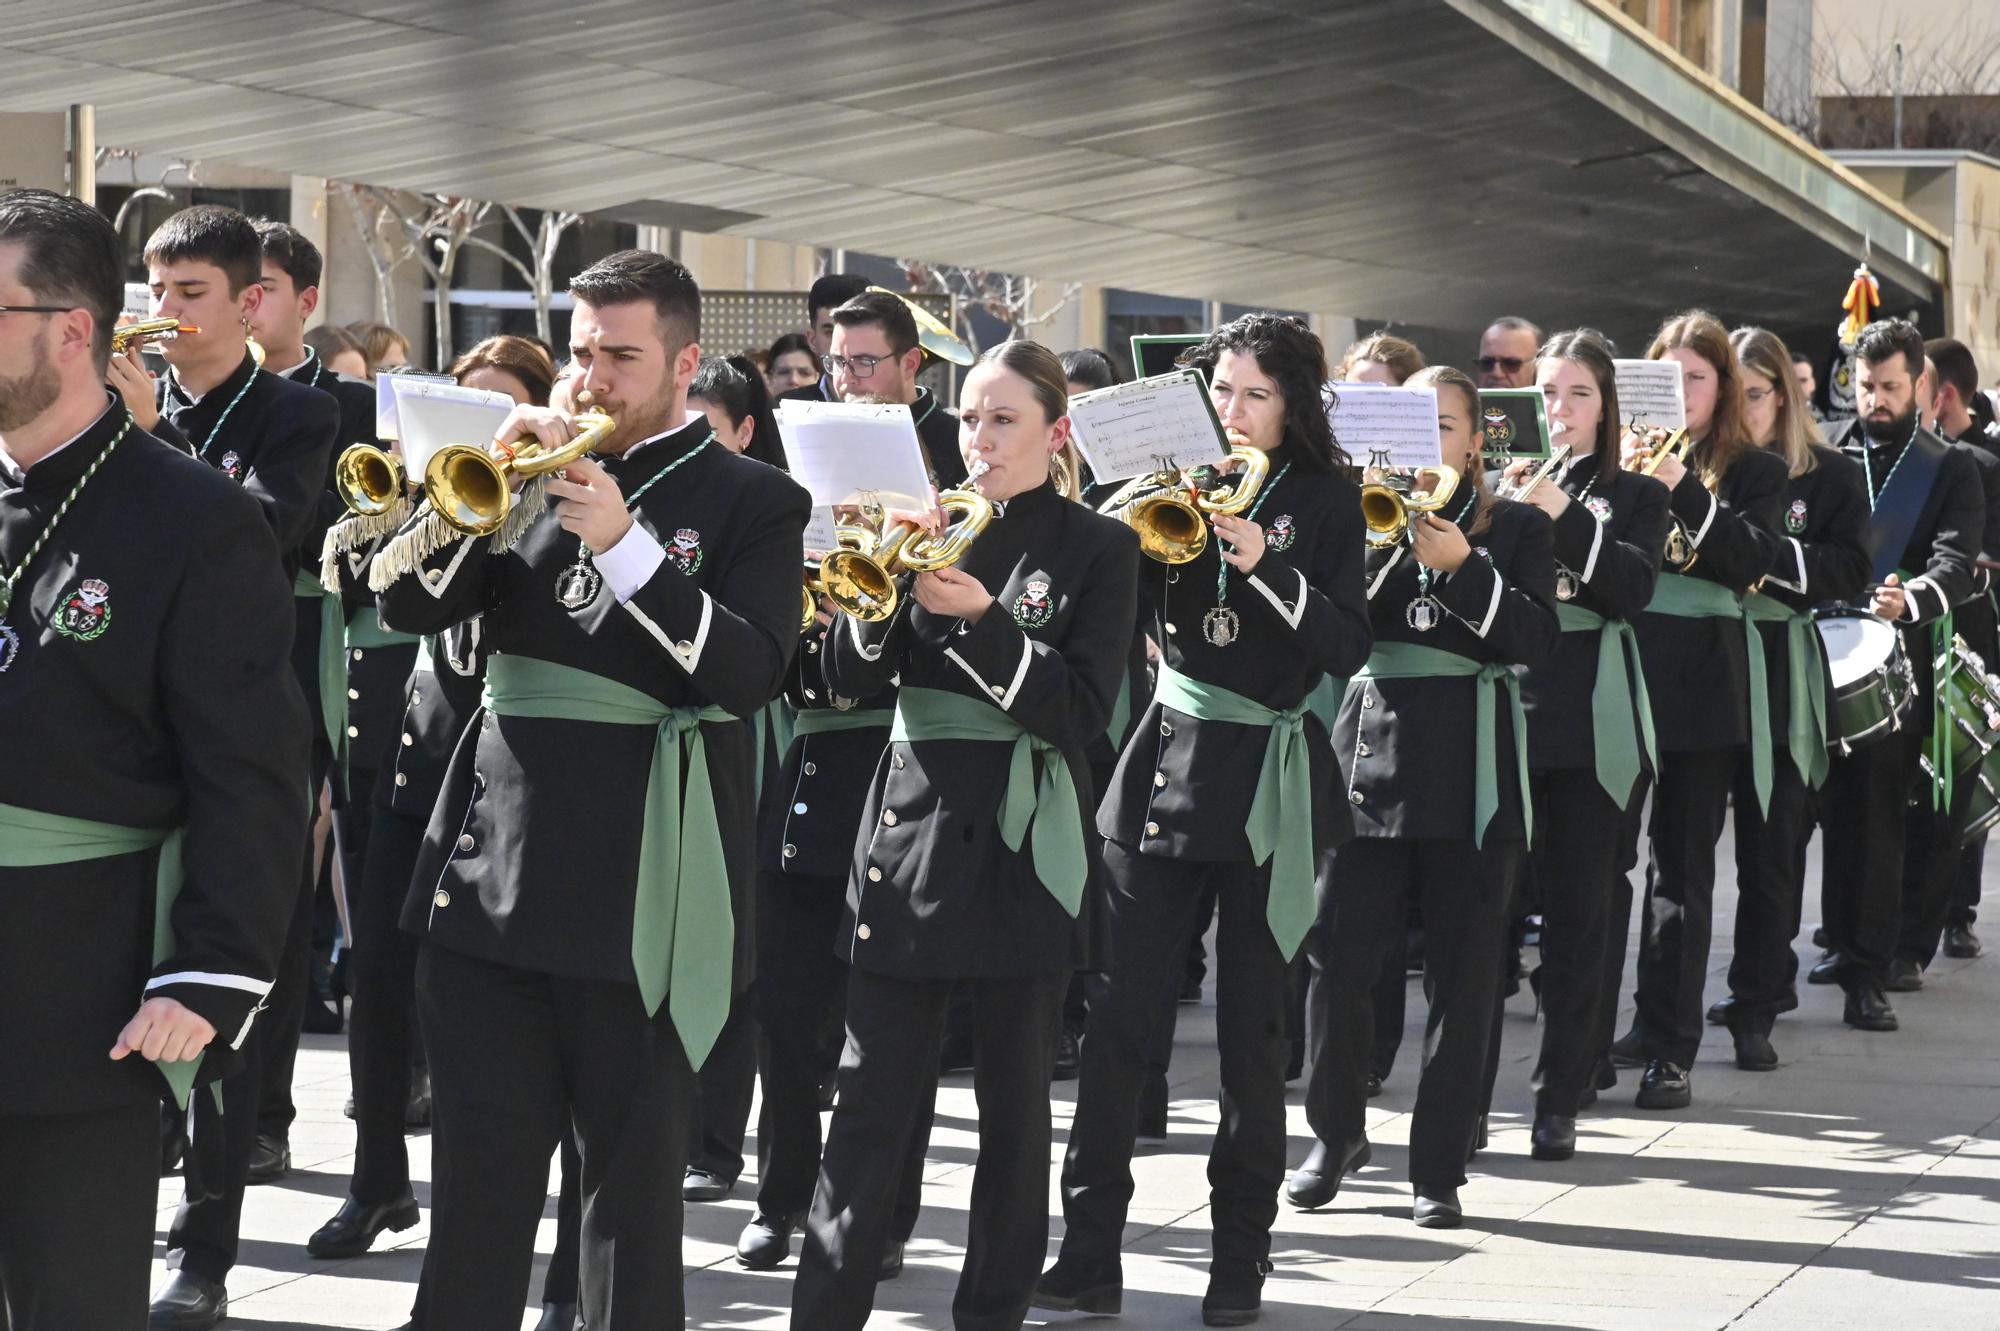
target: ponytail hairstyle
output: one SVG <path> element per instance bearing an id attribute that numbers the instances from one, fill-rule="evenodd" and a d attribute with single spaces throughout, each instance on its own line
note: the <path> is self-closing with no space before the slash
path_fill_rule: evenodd
<path id="1" fill-rule="evenodd" d="M 1431 387 L 1439 393 L 1456 392 L 1459 396 L 1470 427 L 1476 436 L 1483 434 L 1479 390 L 1471 378 L 1455 367 L 1439 365 L 1425 368 L 1412 375 L 1403 386 L 1413 388 Z M 1490 528 L 1494 497 L 1486 484 L 1482 441 L 1467 469 L 1472 475 L 1460 477 L 1460 486 L 1470 481 L 1476 491 L 1477 499 L 1473 520 L 1464 530 L 1469 538 Z"/>
<path id="2" fill-rule="evenodd" d="M 720 405 L 733 424 L 740 427 L 747 417 L 755 422 L 745 455 L 783 471 L 787 464 L 778 433 L 772 401 L 763 375 L 746 355 L 703 357 L 689 386 L 687 395 Z"/>
<path id="3" fill-rule="evenodd" d="M 1027 381 L 1050 426 L 1068 415 L 1068 377 L 1062 360 L 1039 342 L 1015 339 L 996 344 L 980 355 L 977 365 L 991 364 L 1012 372 Z M 1054 488 L 1066 499 L 1077 500 L 1081 493 L 1081 464 L 1072 439 L 1066 438 L 1060 450 L 1050 458 L 1050 477 Z"/>
<path id="4" fill-rule="evenodd" d="M 1212 375 L 1222 353 L 1231 352 L 1253 356 L 1261 372 L 1277 383 L 1285 404 L 1285 443 L 1293 449 L 1293 460 L 1306 469 L 1324 472 L 1346 469 L 1350 460 L 1334 438 L 1328 415 L 1328 372 L 1324 346 L 1302 319 L 1266 313 L 1245 314 L 1215 330 L 1201 343 L 1182 353 L 1176 364 Z"/>
<path id="5" fill-rule="evenodd" d="M 1560 360 L 1579 364 L 1591 373 L 1598 392 L 1601 410 L 1595 441 L 1595 448 L 1600 475 L 1607 468 L 1618 469 L 1623 420 L 1619 414 L 1615 376 L 1614 351 L 1609 341 L 1598 330 L 1586 327 L 1559 332 L 1551 336 L 1537 351 L 1536 360 Z"/>

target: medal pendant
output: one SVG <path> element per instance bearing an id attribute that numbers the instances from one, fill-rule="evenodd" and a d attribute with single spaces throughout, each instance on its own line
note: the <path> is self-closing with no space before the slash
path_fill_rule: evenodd
<path id="1" fill-rule="evenodd" d="M 1578 580 L 1573 572 L 1566 568 L 1558 568 L 1555 591 L 1558 601 L 1567 602 L 1575 599 L 1579 590 Z"/>
<path id="2" fill-rule="evenodd" d="M 1240 618 L 1236 611 L 1226 606 L 1216 606 L 1207 612 L 1203 620 L 1203 634 L 1208 642 L 1217 647 L 1228 647 L 1238 638 L 1240 629 Z"/>
<path id="3" fill-rule="evenodd" d="M 1438 625 L 1439 603 L 1431 596 L 1423 596 L 1411 602 L 1406 613 L 1406 621 L 1411 628 L 1419 632 L 1429 632 Z"/>
<path id="4" fill-rule="evenodd" d="M 11 583 L 4 581 L 0 581 L 0 616 L 4 616 L 10 607 L 13 590 Z"/>
<path id="5" fill-rule="evenodd" d="M 1690 549 L 1684 529 L 1677 521 L 1669 535 L 1665 549 L 1666 560 L 1676 568 L 1685 567 L 1689 562 Z"/>
<path id="6" fill-rule="evenodd" d="M 11 666 L 21 646 L 21 641 L 16 631 L 4 622 L 0 620 L 0 673 L 5 673 Z"/>
<path id="7" fill-rule="evenodd" d="M 585 557 L 563 571 L 556 580 L 556 598 L 564 608 L 573 611 L 587 607 L 596 599 L 603 584 L 602 576 Z"/>

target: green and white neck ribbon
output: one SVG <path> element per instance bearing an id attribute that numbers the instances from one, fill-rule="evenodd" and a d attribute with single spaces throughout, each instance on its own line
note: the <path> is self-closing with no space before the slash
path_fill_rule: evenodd
<path id="1" fill-rule="evenodd" d="M 1826 676 L 1823 643 L 1809 610 L 1796 610 L 1763 593 L 1752 592 L 1743 599 L 1747 617 L 1755 623 L 1780 623 L 1786 626 L 1788 703 L 1785 741 L 1794 766 L 1809 788 L 1818 789 L 1828 770 Z"/>
<path id="2" fill-rule="evenodd" d="M 146 829 L 61 815 L 0 803 L 0 867 L 34 867 L 82 862 L 136 853 L 154 847 L 161 848 L 155 877 L 152 964 L 156 967 L 174 952 L 170 913 L 184 882 L 181 830 Z M 198 1054 L 193 1059 L 153 1062 L 180 1108 L 186 1110 L 202 1057 Z"/>
<path id="3" fill-rule="evenodd" d="M 731 997 L 735 931 L 731 892 L 701 725 L 738 719 L 719 706 L 671 707 L 634 688 L 578 668 L 524 656 L 496 653 L 487 663 L 482 704 L 494 715 L 654 727 L 657 735 L 645 798 L 634 900 L 632 955 L 635 978 L 649 1016 L 665 1004 L 693 1069 L 701 1068 L 727 1017 Z"/>
<path id="4" fill-rule="evenodd" d="M 1435 678 L 1468 677 L 1475 682 L 1475 780 L 1472 838 L 1476 846 L 1483 846 L 1483 838 L 1500 806 L 1497 745 L 1497 708 L 1493 684 L 1497 684 L 1507 692 L 1511 711 L 1524 839 L 1533 840 L 1533 810 L 1529 792 L 1526 719 L 1520 698 L 1518 679 L 1506 664 L 1481 663 L 1455 653 L 1422 644 L 1382 640 L 1376 644 L 1356 679 Z"/>
<path id="5" fill-rule="evenodd" d="M 1065 756 L 1058 746 L 1033 735 L 992 703 L 945 690 L 906 686 L 900 690 L 891 729 L 891 742 L 980 741 L 1012 744 L 1008 781 L 996 818 L 1003 842 L 1017 854 L 1028 841 L 1037 878 L 1072 919 L 1078 914 L 1088 873 L 1082 822 L 1082 804 Z"/>
<path id="6" fill-rule="evenodd" d="M 1767 814 L 1773 775 L 1772 743 L 1765 659 L 1760 634 L 1737 593 L 1714 582 L 1677 574 L 1661 573 L 1646 612 L 1670 617 L 1736 619 L 1741 623 L 1745 638 L 1748 669 L 1749 741 L 1754 786 L 1761 812 Z"/>
<path id="7" fill-rule="evenodd" d="M 1641 753 L 1657 773 L 1658 759 L 1651 709 L 1636 633 L 1629 622 L 1604 616 L 1573 602 L 1557 602 L 1558 621 L 1563 632 L 1598 632 L 1599 646 L 1591 704 L 1595 771 L 1602 788 L 1621 809 L 1628 807 L 1641 771 Z"/>
<path id="8" fill-rule="evenodd" d="M 1314 888 L 1315 852 L 1312 823 L 1312 771 L 1303 725 L 1309 701 L 1284 709 L 1273 709 L 1218 685 L 1192 679 L 1161 662 L 1155 699 L 1165 708 L 1197 720 L 1261 727 L 1270 731 L 1245 830 L 1255 864 L 1271 863 L 1266 917 L 1274 939 L 1288 962 L 1295 957 L 1318 912 Z"/>
<path id="9" fill-rule="evenodd" d="M 337 765 L 344 763 L 347 745 L 346 623 L 339 594 L 327 591 L 315 577 L 301 569 L 295 578 L 294 595 L 299 599 L 318 598 L 320 610 L 320 636 L 317 669 L 321 706 L 321 719 Z"/>

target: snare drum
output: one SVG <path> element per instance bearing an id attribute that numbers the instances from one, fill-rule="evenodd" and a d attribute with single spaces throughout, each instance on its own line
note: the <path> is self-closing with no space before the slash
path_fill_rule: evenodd
<path id="1" fill-rule="evenodd" d="M 1962 840 L 1968 842 L 1986 833 L 2000 822 L 2000 744 L 1986 753 L 1979 769 L 1974 775 L 1974 789 L 1970 799 L 1968 819 Z"/>
<path id="2" fill-rule="evenodd" d="M 1827 653 L 1832 690 L 1829 701 L 1828 740 L 1830 749 L 1843 754 L 1887 736 L 1902 726 L 1914 691 L 1913 676 L 1897 628 L 1874 615 L 1835 610 L 1816 616 L 1815 624 Z"/>
<path id="3" fill-rule="evenodd" d="M 1941 675 L 1940 694 L 1950 721 L 1947 736 L 1954 778 L 1963 778 L 1969 770 L 1981 764 L 2000 742 L 2000 680 L 1988 674 L 1983 660 L 1965 644 L 1963 639 L 1954 636 L 1948 670 Z"/>

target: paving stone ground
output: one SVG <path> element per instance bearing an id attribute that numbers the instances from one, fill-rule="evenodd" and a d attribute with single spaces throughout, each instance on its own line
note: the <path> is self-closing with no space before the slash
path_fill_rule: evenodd
<path id="1" fill-rule="evenodd" d="M 1634 1073 L 1583 1117 L 1573 1162 L 1543 1165 L 1528 1159 L 1533 1000 L 1525 990 L 1508 1008 L 1490 1141 L 1462 1194 L 1469 1222 L 1459 1231 L 1420 1231 L 1409 1220 L 1404 1166 L 1422 1018 L 1421 988 L 1412 982 L 1410 1030 L 1384 1096 L 1370 1103 L 1374 1164 L 1346 1184 L 1326 1211 L 1304 1214 L 1282 1208 L 1261 1325 L 1274 1331 L 1683 1327 L 1696 1331 L 1894 1326 L 1898 1331 L 2000 1329 L 2000 906 L 1989 931 L 1994 957 L 1961 963 L 1940 958 L 1923 993 L 1894 996 L 1904 1029 L 1894 1034 L 1857 1033 L 1842 1026 L 1836 989 L 1804 987 L 1800 1009 L 1779 1022 L 1775 1074 L 1739 1073 L 1725 1032 L 1710 1027 L 1695 1072 L 1692 1108 L 1665 1114 L 1631 1108 Z M 396 1327 L 407 1317 L 427 1237 L 427 1222 L 352 1262 L 315 1262 L 304 1254 L 304 1238 L 337 1209 L 352 1163 L 352 1125 L 340 1115 L 348 1091 L 344 1041 L 310 1037 L 297 1065 L 296 1171 L 280 1184 L 254 1188 L 246 1206 L 242 1263 L 233 1274 L 231 1326 L 319 1330 Z M 1126 1240 L 1124 1317 L 1120 1321 L 1034 1314 L 1029 1325 L 1145 1328 L 1199 1327 L 1208 1233 L 1204 1153 L 1217 1120 L 1213 1006 L 1183 1007 L 1171 1076 L 1171 1144 L 1136 1161 L 1137 1194 Z M 964 1239 L 977 1111 L 967 1074 L 944 1079 L 925 1180 L 924 1213 L 900 1280 L 882 1287 L 871 1328 L 945 1328 Z M 685 1261 L 690 1328 L 779 1328 L 787 1325 L 792 1267 L 757 1275 L 737 1268 L 733 1240 L 754 1207 L 754 1141 L 745 1147 L 750 1169 L 731 1200 L 688 1208 Z M 1729 846 L 1724 842 L 1710 998 L 1723 993 L 1734 908 Z M 1060 1233 L 1053 1161 L 1060 1160 L 1074 1082 L 1055 1087 L 1057 1139 L 1051 1157 L 1051 1252 Z M 1310 1146 L 1300 1085 L 1290 1095 L 1291 1161 Z M 429 1142 L 411 1140 L 419 1201 L 429 1203 Z M 534 1289 L 553 1243 L 553 1198 L 543 1223 Z M 160 1195 L 162 1241 L 179 1183 L 164 1180 Z"/>

